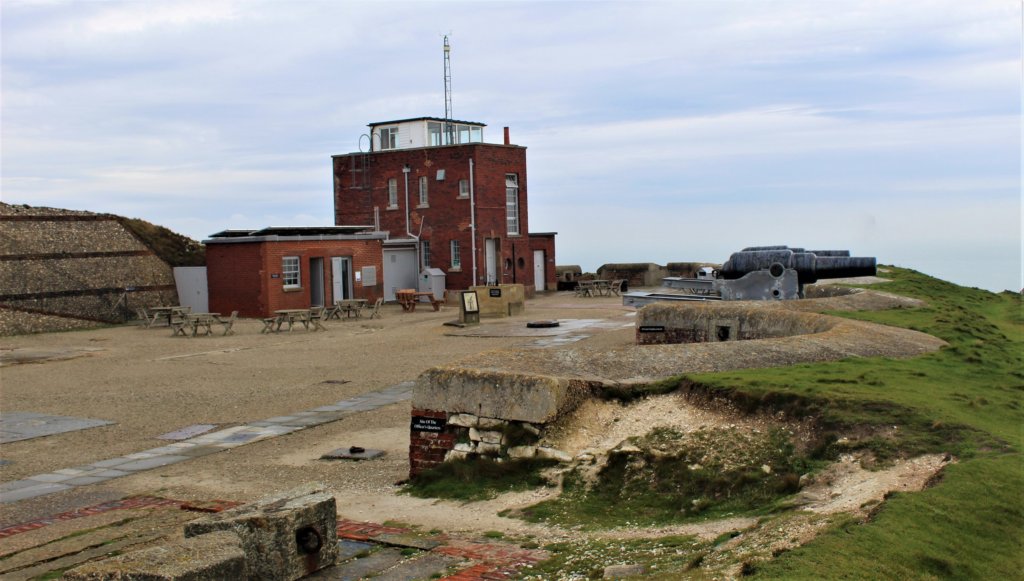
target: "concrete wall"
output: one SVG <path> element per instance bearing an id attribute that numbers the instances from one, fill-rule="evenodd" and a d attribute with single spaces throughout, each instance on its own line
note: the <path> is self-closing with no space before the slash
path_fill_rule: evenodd
<path id="1" fill-rule="evenodd" d="M 774 338 L 821 333 L 835 326 L 833 320 L 816 314 L 747 306 L 737 306 L 721 303 L 654 303 L 641 308 L 637 313 L 637 344 L 692 343 L 730 341 Z"/>

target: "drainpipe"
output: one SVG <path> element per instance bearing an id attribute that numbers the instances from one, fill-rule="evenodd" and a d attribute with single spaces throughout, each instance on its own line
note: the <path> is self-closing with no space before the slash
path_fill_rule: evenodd
<path id="1" fill-rule="evenodd" d="M 408 177 L 411 170 L 409 165 L 405 164 L 402 171 L 404 176 L 405 198 L 406 235 L 415 240 L 415 249 L 416 255 L 414 277 L 418 284 L 419 275 L 420 251 L 419 237 L 411 232 L 409 197 Z"/>
<path id="2" fill-rule="evenodd" d="M 469 187 L 471 210 L 471 244 L 472 266 L 472 280 L 473 286 L 477 286 L 477 262 L 476 239 L 475 206 L 474 175 L 474 163 L 472 157 L 469 160 Z"/>

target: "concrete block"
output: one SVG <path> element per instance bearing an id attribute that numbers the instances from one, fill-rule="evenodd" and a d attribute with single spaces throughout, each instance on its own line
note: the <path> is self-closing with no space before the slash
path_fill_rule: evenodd
<path id="1" fill-rule="evenodd" d="M 471 369 L 452 366 L 431 368 L 419 376 L 413 394 L 413 408 L 442 410 L 452 413 L 473 413 L 481 417 L 495 418 L 540 424 L 545 424 L 573 408 L 586 396 L 588 386 L 585 382 L 540 375 L 531 375 L 495 370 Z"/>
<path id="2" fill-rule="evenodd" d="M 507 455 L 511 458 L 533 458 L 537 453 L 537 448 L 534 446 L 517 446 L 515 447 L 510 447 L 507 451 Z"/>
<path id="3" fill-rule="evenodd" d="M 473 428 L 477 427 L 479 418 L 472 414 L 458 413 L 460 414 L 454 414 L 447 419 L 447 424 L 462 427 Z"/>
<path id="4" fill-rule="evenodd" d="M 484 455 L 496 455 L 500 454 L 501 450 L 501 446 L 497 444 L 481 442 L 477 447 L 477 453 Z"/>
<path id="5" fill-rule="evenodd" d="M 185 537 L 194 537 L 216 531 L 226 530 L 235 532 L 240 538 L 248 563 L 251 578 L 289 581 L 298 579 L 334 563 L 337 555 L 336 508 L 335 498 L 320 485 L 310 484 L 188 523 L 185 528 Z"/>
<path id="6" fill-rule="evenodd" d="M 479 418 L 477 427 L 481 429 L 488 430 L 500 429 L 507 425 L 509 421 L 495 418 L 484 418 Z"/>
<path id="7" fill-rule="evenodd" d="M 498 431 L 479 431 L 479 438 L 481 442 L 492 444 L 501 444 L 503 437 L 503 433 Z"/>
<path id="8" fill-rule="evenodd" d="M 205 535 L 168 542 L 162 545 L 128 553 L 85 564 L 65 572 L 62 579 L 73 581 L 217 581 L 227 579 L 245 579 L 249 577 L 246 566 L 246 557 L 240 537 L 232 531 L 219 531 Z"/>

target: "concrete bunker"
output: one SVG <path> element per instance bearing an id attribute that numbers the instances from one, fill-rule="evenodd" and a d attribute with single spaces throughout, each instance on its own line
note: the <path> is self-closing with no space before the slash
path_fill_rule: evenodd
<path id="1" fill-rule="evenodd" d="M 829 330 L 835 326 L 835 320 L 816 314 L 766 308 L 746 304 L 742 306 L 719 303 L 654 303 L 638 310 L 636 340 L 639 345 L 720 342 L 778 338 L 821 333 Z"/>

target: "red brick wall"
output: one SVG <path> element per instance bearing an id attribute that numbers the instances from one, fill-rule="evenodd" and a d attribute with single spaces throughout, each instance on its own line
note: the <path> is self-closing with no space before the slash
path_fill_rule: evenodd
<path id="1" fill-rule="evenodd" d="M 211 311 L 225 313 L 238 310 L 243 317 L 268 317 L 277 309 L 306 308 L 311 306 L 311 288 L 310 258 L 323 258 L 325 303 L 331 304 L 333 285 L 330 258 L 335 257 L 351 257 L 353 272 L 359 271 L 365 266 L 376 266 L 377 284 L 371 287 L 363 286 L 363 282 L 353 282 L 353 293 L 356 298 L 364 298 L 372 302 L 383 295 L 383 253 L 381 240 L 299 240 L 295 241 L 271 241 L 256 243 L 239 243 L 207 244 L 209 302 Z M 300 260 L 300 289 L 285 291 L 282 273 L 282 260 L 283 256 L 298 256 Z"/>
<path id="2" fill-rule="evenodd" d="M 263 280 L 265 276 L 262 253 L 263 245 L 258 243 L 239 243 L 235 244 L 206 244 L 207 277 L 210 311 L 225 314 L 237 309 L 242 317 L 255 317 L 266 316 Z"/>
<path id="3" fill-rule="evenodd" d="M 362 153 L 335 157 L 333 161 L 335 193 L 335 225 L 373 224 L 375 207 L 379 209 L 381 229 L 390 232 L 392 238 L 404 237 L 406 233 L 405 175 L 402 170 L 408 164 L 409 231 L 431 245 L 431 266 L 446 271 L 446 283 L 449 289 L 465 289 L 473 285 L 470 199 L 458 197 L 460 180 L 470 180 L 469 159 L 473 160 L 474 199 L 476 210 L 477 239 L 476 244 L 477 284 L 485 283 L 484 238 L 498 238 L 498 270 L 500 283 L 519 283 L 533 287 L 533 266 L 528 237 L 528 186 L 525 148 L 512 145 L 469 144 L 463 145 L 377 152 L 366 156 L 366 171 L 354 174 L 357 186 L 367 177 L 368 188 L 353 188 L 352 158 L 361 169 Z M 519 236 L 511 236 L 506 233 L 505 176 L 508 172 L 519 174 Z M 453 238 L 460 241 L 461 271 L 451 271 L 450 242 Z M 388 181 L 396 178 L 398 186 L 398 208 L 388 209 Z M 428 178 L 428 207 L 418 207 L 420 176 Z M 438 169 L 445 170 L 445 181 L 436 181 Z"/>
<path id="4" fill-rule="evenodd" d="M 446 425 L 443 432 L 434 432 L 415 430 L 410 430 L 410 477 L 414 477 L 424 471 L 435 467 L 444 461 L 446 453 L 454 448 L 456 441 L 455 428 Z M 416 416 L 446 420 L 448 416 L 447 412 L 442 411 L 419 409 L 412 409 L 412 416 Z"/>

